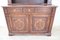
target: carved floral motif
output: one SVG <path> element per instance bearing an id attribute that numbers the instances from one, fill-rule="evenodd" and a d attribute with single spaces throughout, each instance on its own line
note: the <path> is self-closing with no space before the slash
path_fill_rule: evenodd
<path id="1" fill-rule="evenodd" d="M 27 19 L 24 15 L 24 17 L 20 16 L 22 17 L 12 17 L 12 21 L 14 29 L 13 27 L 13 29 L 17 31 L 21 31 L 19 32 L 24 31 L 28 31 L 27 28 L 26 24 L 27 26 Z"/>
<path id="2" fill-rule="evenodd" d="M 39 31 L 43 30 L 45 28 L 47 21 L 46 23 L 46 18 L 42 17 L 43 18 L 39 17 L 34 17 L 33 20 L 33 29 Z"/>

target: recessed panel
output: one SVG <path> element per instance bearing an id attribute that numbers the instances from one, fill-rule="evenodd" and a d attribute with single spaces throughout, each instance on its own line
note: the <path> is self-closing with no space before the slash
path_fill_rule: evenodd
<path id="1" fill-rule="evenodd" d="M 24 15 L 20 15 L 22 16 L 15 16 L 11 17 L 12 25 L 12 29 L 10 29 L 14 32 L 28 32 L 28 17 Z"/>
<path id="2" fill-rule="evenodd" d="M 12 0 L 12 3 L 16 3 L 23 4 L 43 4 L 45 2 L 46 4 L 46 1 L 42 0 Z"/>

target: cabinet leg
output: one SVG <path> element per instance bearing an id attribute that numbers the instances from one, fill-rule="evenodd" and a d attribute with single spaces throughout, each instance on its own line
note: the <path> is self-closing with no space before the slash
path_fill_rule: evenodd
<path id="1" fill-rule="evenodd" d="M 13 36 L 14 34 L 13 33 L 9 33 L 9 36 Z"/>
<path id="2" fill-rule="evenodd" d="M 51 36 L 51 33 L 48 33 L 47 36 Z"/>
<path id="3" fill-rule="evenodd" d="M 51 36 L 51 34 L 50 34 L 46 36 Z"/>

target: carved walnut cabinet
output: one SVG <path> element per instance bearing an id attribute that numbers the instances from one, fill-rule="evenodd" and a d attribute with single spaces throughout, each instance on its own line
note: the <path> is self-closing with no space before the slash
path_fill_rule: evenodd
<path id="1" fill-rule="evenodd" d="M 40 5 L 34 6 L 36 5 L 32 6 L 34 5 L 30 6 L 26 5 L 27 6 L 20 5 L 22 6 L 12 6 L 4 7 L 5 16 L 7 21 L 8 27 L 10 34 L 39 34 L 43 35 L 41 34 L 50 35 L 51 30 L 54 17 L 56 7 L 52 6 L 38 6 Z"/>
<path id="2" fill-rule="evenodd" d="M 54 17 L 55 13 L 56 6 L 48 5 L 7 5 L 9 6 L 5 6 L 3 7 L 5 16 L 6 17 L 6 21 L 8 26 L 9 34 L 10 35 L 22 34 L 23 36 L 23 34 L 28 35 L 28 34 L 35 35 L 46 35 L 50 36 L 51 35 L 51 31 Z"/>

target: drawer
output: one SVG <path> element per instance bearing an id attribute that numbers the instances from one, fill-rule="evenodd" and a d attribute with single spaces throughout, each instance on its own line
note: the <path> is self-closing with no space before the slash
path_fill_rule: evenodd
<path id="1" fill-rule="evenodd" d="M 52 12 L 52 8 L 50 7 L 11 7 L 13 8 L 8 8 L 8 12 L 11 13 L 18 13 L 16 14 L 20 13 L 18 14 L 22 13 L 21 14 L 25 13 L 26 15 L 26 13 L 29 14 L 29 13 L 36 14 L 34 13 L 41 14 L 50 14 Z"/>
<path id="2" fill-rule="evenodd" d="M 25 7 L 16 7 L 14 8 L 8 8 L 8 12 L 11 13 L 33 13 L 35 8 Z"/>
<path id="3" fill-rule="evenodd" d="M 18 8 L 11 7 L 7 8 L 8 9 L 8 13 L 21 13 L 22 12 L 22 8 Z"/>

